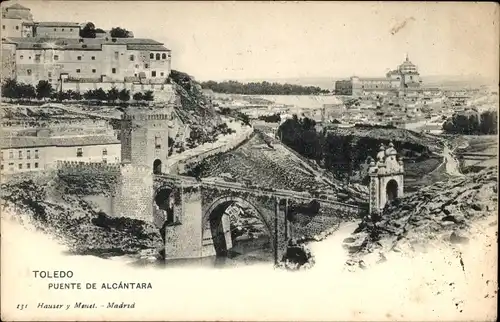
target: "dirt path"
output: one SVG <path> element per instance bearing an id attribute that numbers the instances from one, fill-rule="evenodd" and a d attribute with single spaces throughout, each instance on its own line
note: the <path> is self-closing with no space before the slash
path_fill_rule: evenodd
<path id="1" fill-rule="evenodd" d="M 453 154 L 453 152 L 446 144 L 443 150 L 443 163 L 445 164 L 446 170 L 447 173 L 452 176 L 463 176 L 463 175 L 460 171 L 460 167 L 458 161 Z"/>

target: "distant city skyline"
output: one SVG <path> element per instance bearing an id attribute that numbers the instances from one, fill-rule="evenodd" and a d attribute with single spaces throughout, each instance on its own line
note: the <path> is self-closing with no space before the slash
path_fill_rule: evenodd
<path id="1" fill-rule="evenodd" d="M 31 8 L 35 21 L 69 21 L 82 22 L 91 21 L 99 28 L 108 29 L 118 26 L 132 31 L 137 38 L 151 38 L 165 43 L 166 47 L 172 50 L 172 68 L 188 73 L 198 80 L 234 80 L 302 78 L 342 78 L 352 76 L 382 77 L 389 69 L 395 69 L 408 54 L 410 60 L 417 65 L 423 77 L 436 75 L 481 77 L 497 81 L 499 68 L 498 27 L 498 6 L 493 3 L 401 3 L 287 2 L 181 2 L 141 1 L 140 6 L 137 1 L 44 1 L 6 1 L 2 6 L 18 3 Z"/>

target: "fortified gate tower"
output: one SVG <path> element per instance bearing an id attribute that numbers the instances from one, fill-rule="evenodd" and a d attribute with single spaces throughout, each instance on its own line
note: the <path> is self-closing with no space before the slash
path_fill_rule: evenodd
<path id="1" fill-rule="evenodd" d="M 152 204 L 153 194 L 153 175 L 166 172 L 168 152 L 168 142 L 169 126 L 171 118 L 171 108 L 167 105 L 163 107 L 129 107 L 122 116 L 121 123 L 121 176 L 115 192 L 114 209 L 115 214 L 147 221 L 153 221 L 153 208 Z"/>
<path id="2" fill-rule="evenodd" d="M 370 214 L 379 213 L 385 207 L 386 203 L 398 198 L 402 197 L 404 192 L 403 185 L 404 168 L 402 159 L 397 157 L 397 152 L 392 141 L 386 149 L 383 144 L 381 144 L 376 161 L 372 161 L 369 168 L 370 184 L 369 190 L 370 194 L 369 207 Z"/>

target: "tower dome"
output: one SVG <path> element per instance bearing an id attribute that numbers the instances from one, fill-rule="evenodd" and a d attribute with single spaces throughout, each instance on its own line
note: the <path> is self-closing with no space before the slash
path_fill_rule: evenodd
<path id="1" fill-rule="evenodd" d="M 397 152 L 395 148 L 394 149 L 394 145 L 391 141 L 389 144 L 389 146 L 385 151 L 385 155 L 388 156 L 393 156 L 397 155 Z"/>
<path id="2" fill-rule="evenodd" d="M 376 157 L 378 162 L 384 162 L 385 156 L 385 148 L 383 144 L 383 142 L 380 146 L 379 151 L 380 152 L 378 152 Z"/>

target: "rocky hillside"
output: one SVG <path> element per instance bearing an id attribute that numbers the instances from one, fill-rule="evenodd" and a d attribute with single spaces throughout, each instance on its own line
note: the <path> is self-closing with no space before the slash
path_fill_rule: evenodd
<path id="1" fill-rule="evenodd" d="M 309 192 L 315 194 L 325 194 L 334 195 L 342 202 L 357 204 L 367 202 L 368 190 L 359 185 L 348 187 L 336 180 L 325 177 L 323 173 L 314 168 L 277 140 L 269 137 L 257 131 L 254 136 L 234 150 L 205 159 L 194 169 L 186 174 L 197 177 L 225 177 L 237 182 L 264 187 Z"/>
<path id="2" fill-rule="evenodd" d="M 189 75 L 172 69 L 168 82 L 173 83 L 178 101 L 174 110 L 175 116 L 179 120 L 185 125 L 189 126 L 193 132 L 200 133 L 208 139 L 218 134 L 217 131 L 222 122 L 219 114 L 217 114 L 211 103 L 203 94 L 201 90 L 201 85 L 197 82 Z"/>
<path id="3" fill-rule="evenodd" d="M 77 195 L 69 194 L 63 180 L 53 180 L 42 183 L 28 180 L 24 181 L 2 184 L 1 190 L 2 215 L 6 214 L 21 222 L 27 222 L 38 229 L 49 233 L 55 236 L 75 254 L 89 254 L 104 257 L 127 254 L 150 256 L 156 256 L 162 245 L 161 238 L 158 231 L 153 225 L 137 220 L 125 218 L 112 218 L 101 212 L 97 212 L 92 206 Z"/>
<path id="4" fill-rule="evenodd" d="M 350 251 L 351 259 L 347 264 L 364 266 L 379 261 L 385 261 L 385 254 L 392 251 L 407 253 L 417 250 L 424 250 L 432 244 L 454 244 L 467 243 L 473 233 L 477 232 L 474 224 L 481 219 L 487 219 L 496 214 L 497 210 L 498 168 L 492 168 L 467 176 L 453 177 L 446 181 L 438 182 L 406 196 L 394 202 L 386 207 L 381 215 L 376 218 L 365 218 L 354 232 L 352 236 L 344 240 L 344 246 Z M 496 225 L 496 219 L 489 224 Z"/>

